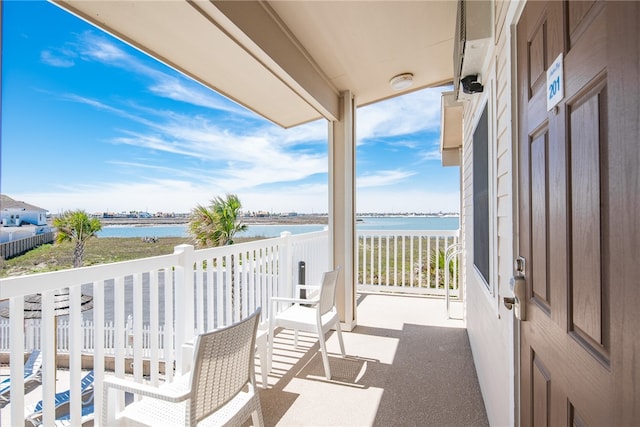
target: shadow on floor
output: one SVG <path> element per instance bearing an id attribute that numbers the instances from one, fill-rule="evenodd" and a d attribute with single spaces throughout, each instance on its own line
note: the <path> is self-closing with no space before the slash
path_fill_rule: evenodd
<path id="1" fill-rule="evenodd" d="M 285 425 L 310 426 L 342 425 L 347 426 L 489 426 L 472 358 L 466 329 L 420 325 L 405 323 L 401 330 L 359 326 L 349 333 L 344 333 L 347 358 L 343 359 L 334 353 L 329 355 L 333 375 L 331 381 L 325 378 L 319 346 L 313 335 L 301 337 L 299 349 L 293 349 L 291 331 L 277 331 L 273 370 L 270 377 L 271 388 L 259 390 L 266 426 Z M 328 334 L 329 341 L 336 340 L 333 332 Z"/>

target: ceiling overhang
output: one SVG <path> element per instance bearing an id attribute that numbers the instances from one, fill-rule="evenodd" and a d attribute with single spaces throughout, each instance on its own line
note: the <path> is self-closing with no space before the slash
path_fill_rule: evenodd
<path id="1" fill-rule="evenodd" d="M 329 120 L 339 120 L 339 94 L 349 90 L 355 95 L 357 107 L 419 89 L 447 84 L 453 80 L 452 54 L 457 2 L 447 1 L 192 1 L 183 0 L 159 1 L 51 0 L 56 4 L 210 88 L 283 127 L 290 127 L 323 117 Z M 404 90 L 395 92 L 389 85 L 389 80 L 395 75 L 406 72 L 414 73 L 414 85 Z"/>

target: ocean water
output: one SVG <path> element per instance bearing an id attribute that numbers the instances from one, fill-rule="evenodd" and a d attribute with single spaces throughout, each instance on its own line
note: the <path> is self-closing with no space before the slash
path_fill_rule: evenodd
<path id="1" fill-rule="evenodd" d="M 459 217 L 434 217 L 414 216 L 408 217 L 398 216 L 388 217 L 359 217 L 356 226 L 358 230 L 455 230 L 459 228 Z M 98 237 L 189 237 L 187 232 L 186 225 L 163 225 L 161 226 L 106 226 L 98 233 Z M 280 236 L 281 232 L 288 231 L 294 234 L 300 234 L 323 230 L 326 225 L 322 224 L 302 224 L 300 225 L 249 225 L 247 231 L 237 234 L 238 237 L 263 237 L 268 238 Z"/>

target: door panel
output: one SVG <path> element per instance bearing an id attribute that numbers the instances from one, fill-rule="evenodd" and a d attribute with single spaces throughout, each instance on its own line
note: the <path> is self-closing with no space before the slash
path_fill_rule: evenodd
<path id="1" fill-rule="evenodd" d="M 640 108 L 638 99 L 639 41 L 636 30 L 640 21 L 640 7 L 637 3 L 551 1 L 547 2 L 529 1 L 517 25 L 518 125 L 518 251 L 526 260 L 527 320 L 520 323 L 520 417 L 522 426 L 571 425 L 622 425 L 640 421 L 640 333 L 640 297 L 639 270 L 640 184 L 638 165 Z M 551 112 L 546 109 L 546 70 L 561 52 L 564 59 L 564 99 Z M 621 152 L 630 158 L 622 161 Z"/>
<path id="2" fill-rule="evenodd" d="M 550 303 L 547 270 L 548 257 L 547 246 L 548 233 L 547 224 L 548 211 L 547 206 L 547 180 L 547 168 L 548 130 L 545 126 L 540 134 L 533 137 L 530 147 L 532 166 L 530 174 L 532 186 L 541 190 L 531 194 L 531 218 L 532 228 L 537 231 L 532 235 L 531 261 L 534 265 L 531 271 L 532 283 L 532 297 L 546 313 L 550 313 Z"/>
<path id="3" fill-rule="evenodd" d="M 609 328 L 603 326 L 608 323 L 609 316 L 607 299 L 603 298 L 608 292 L 607 286 L 602 280 L 602 264 L 601 236 L 602 230 L 600 216 L 603 212 L 599 209 L 602 200 L 600 179 L 602 167 L 600 163 L 606 152 L 606 133 L 603 128 L 606 123 L 606 90 L 605 81 L 600 81 L 596 88 L 577 98 L 568 105 L 569 134 L 571 182 L 571 201 L 572 257 L 572 279 L 569 283 L 569 292 L 572 296 L 570 311 L 571 315 L 570 331 L 576 334 L 576 338 L 587 345 L 591 349 L 598 349 L 601 357 L 606 354 L 605 343 L 608 339 Z"/>

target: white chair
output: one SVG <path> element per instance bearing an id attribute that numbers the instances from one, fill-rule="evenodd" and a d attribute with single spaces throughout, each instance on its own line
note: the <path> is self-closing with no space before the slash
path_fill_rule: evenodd
<path id="1" fill-rule="evenodd" d="M 172 382 L 159 387 L 154 387 L 115 377 L 104 378 L 103 407 L 101 425 L 108 426 L 114 425 L 113 421 L 121 422 L 125 420 L 127 425 L 165 426 L 170 425 L 194 426 L 199 425 L 241 425 L 251 416 L 254 425 L 263 426 L 263 420 L 259 397 L 256 389 L 254 368 L 255 340 L 260 312 L 260 307 L 255 313 L 243 320 L 228 327 L 199 335 L 196 340 L 193 367 L 190 372 Z M 114 412 L 109 406 L 111 388 L 144 396 L 143 398 L 126 406 L 123 411 L 117 414 L 114 420 L 110 418 Z"/>
<path id="2" fill-rule="evenodd" d="M 336 330 L 342 355 L 345 358 L 345 352 L 338 313 L 335 304 L 336 285 L 340 267 L 332 271 L 325 272 L 322 279 L 321 286 L 313 286 L 297 285 L 297 291 L 305 289 L 311 298 L 307 299 L 275 297 L 272 298 L 272 309 L 270 317 L 268 367 L 272 366 L 274 335 L 274 328 L 280 327 L 294 330 L 294 344 L 297 348 L 298 331 L 310 332 L 318 334 L 326 378 L 331 380 L 331 374 L 324 335 L 334 326 Z M 279 307 L 283 303 L 290 305 L 280 312 Z"/>

